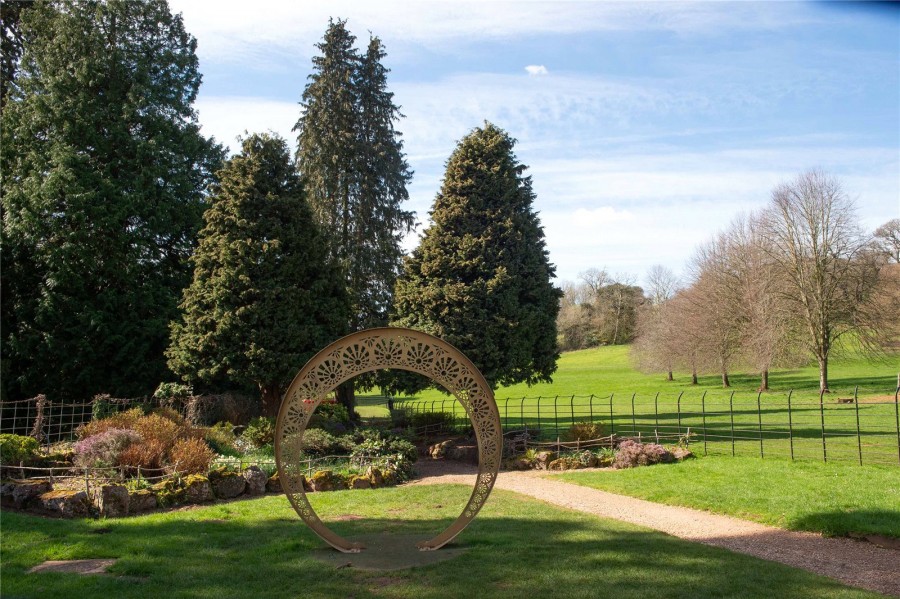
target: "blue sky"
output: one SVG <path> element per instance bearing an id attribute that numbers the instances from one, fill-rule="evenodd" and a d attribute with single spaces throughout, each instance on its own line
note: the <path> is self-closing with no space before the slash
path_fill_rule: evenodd
<path id="1" fill-rule="evenodd" d="M 557 279 L 572 281 L 591 266 L 628 275 L 641 284 L 650 265 L 662 263 L 682 275 L 695 247 L 740 214 L 764 206 L 774 185 L 812 167 L 839 176 L 857 205 L 862 224 L 870 229 L 900 215 L 900 10 L 874 5 L 815 2 L 488 2 L 308 2 L 261 0 L 252 5 L 230 0 L 170 0 L 173 12 L 182 12 L 187 29 L 197 38 L 203 85 L 196 105 L 204 131 L 235 149 L 235 137 L 245 131 L 276 131 L 293 144 L 300 97 L 329 17 L 344 18 L 363 49 L 371 32 L 381 38 L 388 52 L 389 86 L 406 117 L 398 125 L 414 175 L 409 204 L 424 227 L 446 163 L 459 138 L 488 119 L 518 138 L 517 157 L 529 167 Z M 409 250 L 417 245 L 417 234 L 404 241 Z"/>

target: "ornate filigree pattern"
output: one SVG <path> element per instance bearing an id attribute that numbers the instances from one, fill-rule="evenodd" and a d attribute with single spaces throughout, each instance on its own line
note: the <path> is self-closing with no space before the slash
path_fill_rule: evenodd
<path id="1" fill-rule="evenodd" d="M 383 328 L 359 332 L 334 342 L 311 359 L 297 375 L 287 391 L 279 413 L 276 436 L 276 459 L 283 488 L 295 510 L 312 530 L 333 547 L 343 552 L 357 552 L 363 548 L 357 543 L 352 543 L 334 533 L 321 522 L 306 497 L 300 458 L 303 434 L 314 410 L 323 399 L 340 384 L 360 374 L 385 369 L 400 369 L 416 372 L 428 377 L 450 391 L 463 406 L 472 422 L 479 448 L 479 471 L 472 494 L 462 513 L 450 527 L 432 539 L 419 544 L 420 550 L 438 549 L 459 534 L 477 514 L 490 494 L 500 467 L 502 447 L 502 433 L 498 411 L 491 389 L 477 368 L 457 349 L 436 337 L 409 329 Z"/>

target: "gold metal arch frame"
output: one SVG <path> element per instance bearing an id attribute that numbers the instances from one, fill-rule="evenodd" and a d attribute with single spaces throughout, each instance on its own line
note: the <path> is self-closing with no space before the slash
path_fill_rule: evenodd
<path id="1" fill-rule="evenodd" d="M 311 416 L 320 402 L 342 383 L 360 374 L 386 369 L 399 369 L 418 373 L 441 385 L 453 394 L 463 406 L 473 425 L 479 450 L 479 468 L 473 492 L 459 517 L 445 530 L 433 538 L 417 545 L 422 550 L 436 550 L 452 540 L 473 520 L 487 499 L 497 478 L 502 454 L 502 432 L 498 409 L 489 385 L 473 363 L 455 347 L 429 334 L 402 328 L 377 328 L 358 332 L 337 340 L 319 352 L 301 369 L 287 390 L 278 415 L 275 445 L 276 460 L 281 484 L 291 503 L 304 522 L 323 540 L 340 552 L 355 553 L 365 548 L 362 544 L 349 541 L 327 528 L 312 508 L 304 491 L 301 458 L 302 438 Z"/>

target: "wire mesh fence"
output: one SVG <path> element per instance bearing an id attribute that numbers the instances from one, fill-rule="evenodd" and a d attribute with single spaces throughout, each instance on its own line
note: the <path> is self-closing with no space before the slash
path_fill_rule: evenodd
<path id="1" fill-rule="evenodd" d="M 649 439 L 686 439 L 694 451 L 709 455 L 782 457 L 794 460 L 853 461 L 863 464 L 900 464 L 900 387 L 882 394 L 857 388 L 847 393 L 818 394 L 786 392 L 758 393 L 735 392 L 723 393 L 633 394 L 500 398 L 497 402 L 504 431 L 527 430 L 533 439 L 559 442 L 572 439 L 572 427 L 581 423 L 599 423 L 605 435 Z M 452 414 L 460 426 L 468 425 L 464 408 L 453 398 L 429 401 L 408 400 L 395 402 L 395 408 L 408 411 L 414 415 L 440 412 Z"/>

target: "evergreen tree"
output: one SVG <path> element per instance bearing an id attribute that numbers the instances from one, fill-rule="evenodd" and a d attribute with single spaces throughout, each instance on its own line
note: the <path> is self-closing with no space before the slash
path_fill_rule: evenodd
<path id="1" fill-rule="evenodd" d="M 103 392 L 132 396 L 150 392 L 167 372 L 164 355 L 170 321 L 177 313 L 178 295 L 191 278 L 187 260 L 202 221 L 203 195 L 223 154 L 219 146 L 201 135 L 193 105 L 200 83 L 195 41 L 185 30 L 180 16 L 172 16 L 165 1 L 84 0 L 37 3 L 21 15 L 22 36 L 26 42 L 16 81 L 2 114 L 3 302 L 2 306 L 4 382 L 13 397 L 40 393 L 80 398 Z"/>
<path id="2" fill-rule="evenodd" d="M 387 87 L 387 70 L 381 63 L 386 54 L 378 37 L 372 37 L 364 56 L 354 48 L 355 38 L 346 28 L 346 20 L 331 21 L 322 42 L 317 45 L 321 54 L 313 58 L 313 70 L 302 96 L 303 112 L 294 129 L 298 134 L 297 166 L 304 179 L 307 196 L 319 221 L 329 235 L 329 252 L 344 279 L 351 305 L 347 328 L 351 331 L 386 325 L 394 286 L 402 259 L 401 238 L 414 227 L 414 214 L 400 208 L 408 198 L 406 187 L 412 176 L 403 153 L 400 133 L 393 128 L 401 116 Z M 338 394 L 342 402 L 351 409 L 354 402 L 352 385 L 343 385 Z"/>
<path id="3" fill-rule="evenodd" d="M 34 5 L 34 0 L 4 0 L 0 5 L 0 108 L 4 107 L 10 89 L 15 79 L 24 48 L 24 41 L 20 25 L 22 12 Z"/>
<path id="4" fill-rule="evenodd" d="M 395 324 L 421 330 L 439 336 L 460 349 L 474 362 L 492 386 L 550 381 L 558 356 L 556 341 L 556 320 L 561 292 L 550 283 L 555 270 L 548 260 L 542 226 L 533 208 L 534 195 L 530 178 L 522 175 L 527 168 L 518 162 L 513 152 L 515 141 L 495 125 L 487 123 L 464 138 L 449 159 L 442 187 L 431 212 L 432 224 L 425 232 L 420 245 L 406 261 L 395 291 Z"/>
<path id="5" fill-rule="evenodd" d="M 319 349 L 345 331 L 347 306 L 341 277 L 326 263 L 326 246 L 303 194 L 301 185 L 284 139 L 268 135 L 253 135 L 242 141 L 242 152 L 228 161 L 218 175 L 197 250 L 192 258 L 195 267 L 193 283 L 185 290 L 182 306 L 183 319 L 172 325 L 172 344 L 168 351 L 170 367 L 188 382 L 255 384 L 261 391 L 264 414 L 277 414 L 282 392 L 300 367 Z"/>

